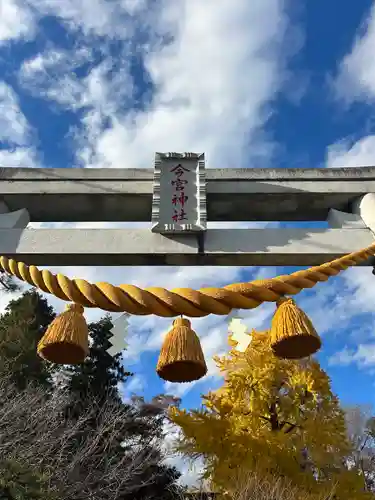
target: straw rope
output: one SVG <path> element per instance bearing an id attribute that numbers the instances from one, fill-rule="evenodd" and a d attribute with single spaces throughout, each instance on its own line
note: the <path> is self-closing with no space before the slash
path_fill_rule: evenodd
<path id="1" fill-rule="evenodd" d="M 329 277 L 337 275 L 342 271 L 357 264 L 375 254 L 375 243 L 367 248 L 347 255 L 327 263 L 307 269 L 265 280 L 256 280 L 251 282 L 230 284 L 222 288 L 202 288 L 198 290 L 187 288 L 177 288 L 170 290 L 158 287 L 151 287 L 144 289 L 131 285 L 114 286 L 108 283 L 100 282 L 93 284 L 81 279 L 70 279 L 62 274 L 54 274 L 47 270 L 40 270 L 35 266 L 31 266 L 0 255 L 0 270 L 16 277 L 43 291 L 65 301 L 74 302 L 83 306 L 92 308 L 96 307 L 106 311 L 117 312 L 125 312 L 135 315 L 155 315 L 163 317 L 172 317 L 183 315 L 190 317 L 203 317 L 210 314 L 223 315 L 229 314 L 232 309 L 254 309 L 264 302 L 275 302 L 285 295 L 295 295 L 304 289 L 313 287 L 319 282 L 327 281 Z"/>

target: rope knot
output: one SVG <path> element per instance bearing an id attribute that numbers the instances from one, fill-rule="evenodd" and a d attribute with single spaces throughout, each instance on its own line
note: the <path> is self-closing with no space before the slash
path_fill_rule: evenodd
<path id="1" fill-rule="evenodd" d="M 277 307 L 278 307 L 284 303 L 289 302 L 291 304 L 295 304 L 295 301 L 290 297 L 281 296 L 276 302 Z"/>
<path id="2" fill-rule="evenodd" d="M 69 303 L 68 305 L 67 303 L 65 310 L 67 311 L 71 311 L 83 315 L 84 311 L 84 307 L 80 304 L 76 303 Z"/>

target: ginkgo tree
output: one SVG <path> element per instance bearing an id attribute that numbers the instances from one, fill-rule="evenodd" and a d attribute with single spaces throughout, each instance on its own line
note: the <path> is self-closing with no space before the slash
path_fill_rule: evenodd
<path id="1" fill-rule="evenodd" d="M 356 470 L 350 471 L 346 465 L 350 447 L 347 437 L 344 414 L 340 407 L 338 399 L 331 391 L 330 380 L 317 361 L 311 358 L 294 361 L 276 358 L 270 346 L 268 332 L 251 332 L 248 342 L 244 337 L 244 332 L 235 331 L 235 335 L 229 337 L 230 352 L 226 356 L 213 358 L 225 378 L 222 387 L 204 396 L 202 408 L 194 411 L 173 408 L 169 416 L 181 428 L 182 436 L 177 448 L 191 457 L 203 456 L 205 464 L 205 474 L 217 488 L 232 491 L 240 475 L 255 471 L 269 476 L 285 478 L 306 491 L 329 491 L 335 485 L 337 498 L 366 498 L 362 479 Z"/>

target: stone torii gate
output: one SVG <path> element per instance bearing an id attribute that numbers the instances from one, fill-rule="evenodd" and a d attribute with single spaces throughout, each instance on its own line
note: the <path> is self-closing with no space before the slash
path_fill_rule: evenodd
<path id="1" fill-rule="evenodd" d="M 191 153 L 157 153 L 153 169 L 52 169 L 0 168 L 0 254 L 29 264 L 55 266 L 125 266 L 158 265 L 189 266 L 193 265 L 230 266 L 315 266 L 371 245 L 374 241 L 375 223 L 375 167 L 320 169 L 205 169 L 204 155 Z M 234 228 L 212 229 L 205 226 L 207 222 L 293 221 L 327 221 L 327 228 Z M 29 222 L 94 222 L 150 222 L 152 227 L 144 229 L 116 228 L 32 229 L 27 227 Z M 373 258 L 364 263 L 373 266 Z"/>

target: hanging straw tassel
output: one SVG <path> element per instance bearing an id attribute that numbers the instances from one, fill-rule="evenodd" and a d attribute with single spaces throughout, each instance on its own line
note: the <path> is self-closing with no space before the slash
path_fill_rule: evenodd
<path id="1" fill-rule="evenodd" d="M 161 378 L 167 381 L 174 382 L 189 382 L 197 380 L 203 377 L 207 372 L 207 368 L 200 342 L 197 335 L 191 328 L 191 324 L 189 320 L 181 317 L 174 320 L 172 328 L 167 335 L 164 341 L 159 357 L 156 371 Z"/>
<path id="2" fill-rule="evenodd" d="M 49 326 L 46 332 L 38 344 L 37 351 L 41 357 L 51 362 L 59 364 L 77 364 L 82 363 L 89 352 L 88 335 L 88 327 L 85 319 L 83 315 L 84 310 L 83 306 L 74 303 L 68 304 L 65 311 L 55 318 Z"/>
<path id="3" fill-rule="evenodd" d="M 271 331 L 271 346 L 276 356 L 281 358 L 290 359 L 300 359 L 311 355 L 320 349 L 321 345 L 321 340 L 312 323 L 308 316 L 296 305 L 293 299 L 282 297 L 277 303 L 277 308 L 272 320 Z"/>

